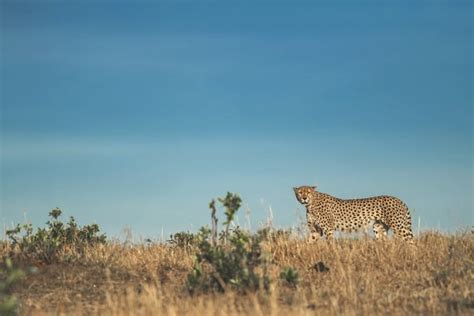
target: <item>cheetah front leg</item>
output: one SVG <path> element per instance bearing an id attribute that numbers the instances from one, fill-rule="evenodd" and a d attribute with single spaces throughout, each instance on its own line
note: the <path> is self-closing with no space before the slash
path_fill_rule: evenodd
<path id="1" fill-rule="evenodd" d="M 315 223 L 314 223 L 309 226 L 310 228 L 310 237 L 309 242 L 312 243 L 322 238 L 323 234 L 323 230 Z"/>
<path id="2" fill-rule="evenodd" d="M 332 241 L 333 239 L 333 230 L 329 229 L 325 230 L 324 232 L 326 236 L 327 241 Z"/>
<path id="3" fill-rule="evenodd" d="M 319 225 L 318 225 L 316 220 L 314 216 L 308 212 L 306 213 L 308 227 L 310 231 L 310 237 L 308 241 L 312 243 L 322 238 L 323 234 L 323 231 Z"/>

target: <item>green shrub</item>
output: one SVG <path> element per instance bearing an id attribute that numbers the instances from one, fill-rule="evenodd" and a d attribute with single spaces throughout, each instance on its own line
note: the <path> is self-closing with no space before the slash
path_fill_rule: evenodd
<path id="1" fill-rule="evenodd" d="M 189 248 L 194 247 L 197 243 L 197 237 L 195 234 L 188 232 L 177 232 L 179 233 L 172 234 L 170 235 L 170 239 L 167 241 L 172 245 L 181 248 Z"/>
<path id="2" fill-rule="evenodd" d="M 294 268 L 288 267 L 284 267 L 280 274 L 280 279 L 282 280 L 288 285 L 292 287 L 296 287 L 299 281 L 299 277 L 298 273 Z"/>
<path id="3" fill-rule="evenodd" d="M 230 231 L 229 226 L 241 204 L 241 198 L 229 192 L 226 197 L 218 200 L 225 208 L 226 221 L 224 222 L 225 230 L 221 232 L 220 239 L 216 241 L 217 230 L 202 227 L 197 235 L 198 251 L 193 269 L 188 275 L 187 282 L 188 289 L 191 293 L 213 291 L 223 292 L 231 289 L 243 292 L 256 290 L 260 288 L 268 289 L 270 281 L 267 271 L 267 261 L 262 254 L 262 250 L 260 244 L 261 240 L 258 235 L 252 235 L 243 231 L 238 227 Z M 211 201 L 210 206 L 212 214 L 213 228 L 217 222 L 215 215 L 215 202 Z"/>
<path id="4" fill-rule="evenodd" d="M 236 213 L 240 207 L 242 200 L 238 195 L 228 192 L 224 198 L 218 198 L 218 201 L 225 207 L 224 213 L 227 219 L 222 223 L 225 225 L 225 229 L 221 232 L 219 238 L 226 243 L 229 232 L 230 225 L 233 221 Z M 216 244 L 217 234 L 217 224 L 218 220 L 216 214 L 215 200 L 212 200 L 209 205 L 211 211 L 212 231 L 211 240 L 214 245 Z"/>
<path id="5" fill-rule="evenodd" d="M 24 278 L 25 274 L 22 270 L 14 267 L 11 259 L 8 256 L 4 261 L 0 268 L 0 315 L 16 315 L 18 308 L 18 301 L 16 297 L 10 293 L 13 286 L 23 278 Z"/>
<path id="6" fill-rule="evenodd" d="M 62 212 L 57 208 L 48 213 L 51 218 L 47 223 L 47 227 L 43 228 L 38 228 L 35 234 L 31 224 L 17 225 L 14 229 L 5 231 L 12 244 L 12 250 L 19 250 L 19 255 L 35 258 L 50 263 L 58 258 L 61 253 L 67 251 L 82 254 L 86 246 L 94 244 L 102 244 L 106 242 L 106 236 L 103 234 L 99 234 L 100 230 L 98 224 L 85 225 L 82 227 L 78 226 L 72 215 L 67 223 L 63 223 L 59 218 Z"/>
<path id="7" fill-rule="evenodd" d="M 213 246 L 209 241 L 210 234 L 210 230 L 205 228 L 200 230 L 199 237 L 198 252 L 193 270 L 188 276 L 188 288 L 191 292 L 215 290 L 223 292 L 229 289 L 236 289 L 244 292 L 248 290 L 256 290 L 263 286 L 263 287 L 268 290 L 269 280 L 266 269 L 266 261 L 263 257 L 260 245 L 260 240 L 257 235 L 250 236 L 250 235 L 242 232 L 238 229 L 232 231 L 229 235 L 226 244 L 221 243 Z"/>
<path id="8" fill-rule="evenodd" d="M 238 195 L 227 192 L 227 193 L 226 197 L 222 198 L 218 198 L 218 201 L 223 204 L 224 208 L 225 206 L 225 211 L 226 221 L 222 224 L 226 225 L 226 230 L 225 228 L 226 233 L 228 233 L 229 227 L 233 220 L 236 212 L 237 212 L 241 205 L 241 199 Z"/>

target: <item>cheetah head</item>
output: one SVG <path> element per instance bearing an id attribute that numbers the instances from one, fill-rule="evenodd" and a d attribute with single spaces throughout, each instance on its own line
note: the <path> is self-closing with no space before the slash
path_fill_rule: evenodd
<path id="1" fill-rule="evenodd" d="M 300 203 L 305 205 L 309 203 L 310 200 L 316 189 L 316 186 L 301 186 L 299 187 L 294 187 L 293 189 L 295 193 L 297 199 Z"/>

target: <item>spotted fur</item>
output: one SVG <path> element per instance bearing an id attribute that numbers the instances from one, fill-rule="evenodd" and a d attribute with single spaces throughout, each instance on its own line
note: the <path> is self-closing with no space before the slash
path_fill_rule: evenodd
<path id="1" fill-rule="evenodd" d="M 411 226 L 411 217 L 408 208 L 402 201 L 395 197 L 387 196 L 381 196 L 359 199 L 351 199 L 347 200 L 334 197 L 328 194 L 316 191 L 316 187 L 312 186 L 301 186 L 294 189 L 297 200 L 306 207 L 307 222 L 311 233 L 311 242 L 326 235 L 327 239 L 332 239 L 334 230 L 346 232 L 360 231 L 366 228 L 372 223 L 376 239 L 386 238 L 388 229 L 392 229 L 395 236 L 407 241 L 411 241 L 413 237 Z"/>

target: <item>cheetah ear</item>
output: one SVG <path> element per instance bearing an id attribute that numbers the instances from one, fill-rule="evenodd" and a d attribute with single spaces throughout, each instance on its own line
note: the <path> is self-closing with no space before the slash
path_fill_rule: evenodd
<path id="1" fill-rule="evenodd" d="M 316 186 L 311 186 L 311 187 L 315 192 L 317 187 Z"/>
<path id="2" fill-rule="evenodd" d="M 296 193 L 298 189 L 297 187 L 293 187 L 293 189 Z"/>

